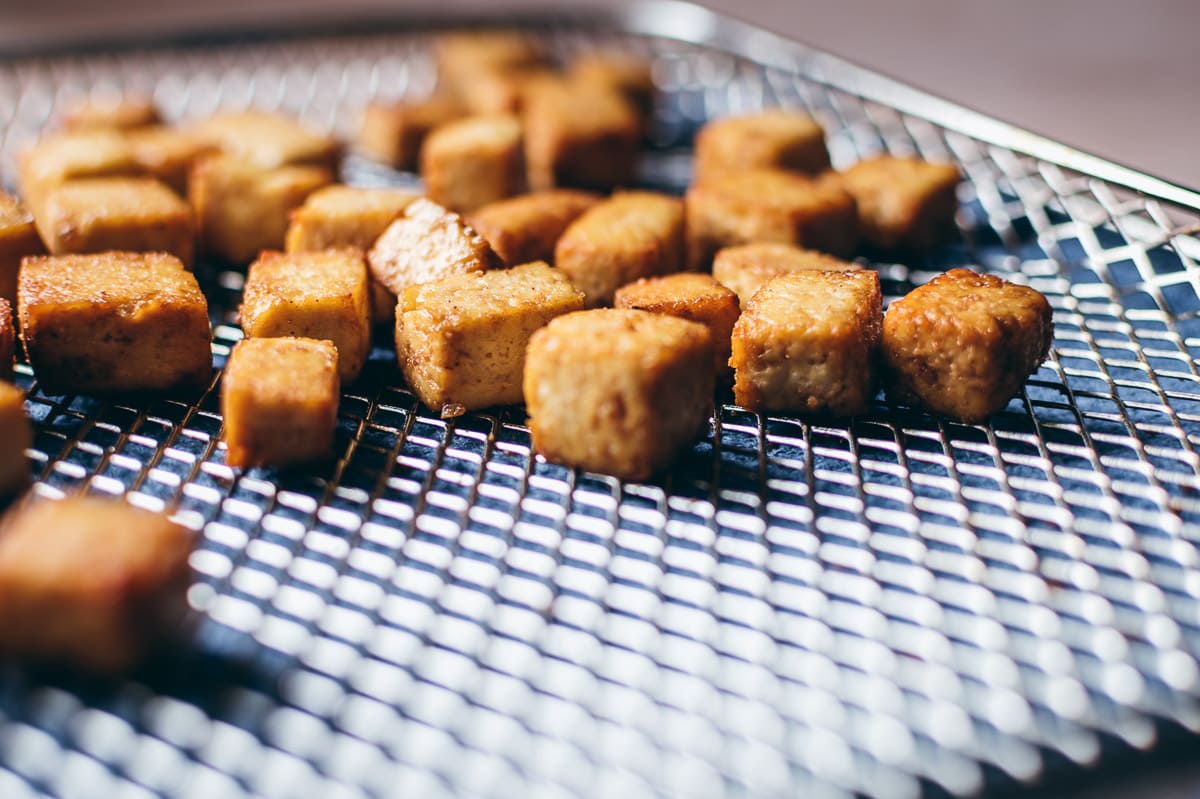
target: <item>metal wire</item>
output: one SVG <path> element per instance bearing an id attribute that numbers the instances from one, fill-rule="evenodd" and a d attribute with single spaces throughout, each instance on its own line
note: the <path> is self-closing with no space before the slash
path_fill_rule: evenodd
<path id="1" fill-rule="evenodd" d="M 132 402 L 45 396 L 23 364 L 16 379 L 29 390 L 38 494 L 98 491 L 171 512 L 202 533 L 191 600 L 201 621 L 176 654 L 135 676 L 112 684 L 9 666 L 0 671 L 0 796 L 323 796 L 964 795 L 1102 761 L 1114 747 L 1152 748 L 1165 729 L 1200 731 L 1200 494 L 1200 329 L 1195 215 L 883 106 L 823 80 L 810 51 L 790 48 L 791 66 L 768 65 L 681 41 L 564 25 L 538 31 L 560 53 L 610 43 L 648 53 L 664 95 L 643 172 L 648 185 L 676 190 L 686 183 L 688 135 L 705 118 L 775 104 L 808 108 L 826 124 L 836 166 L 880 150 L 954 160 L 968 177 L 960 195 L 963 241 L 915 263 L 877 263 L 889 300 L 949 266 L 970 264 L 1034 286 L 1052 301 L 1057 332 L 1051 357 L 1016 400 L 984 426 L 958 425 L 879 398 L 867 415 L 848 421 L 765 416 L 721 405 L 711 430 L 662 481 L 635 485 L 538 461 L 516 409 L 444 421 L 420 407 L 381 347 L 341 401 L 335 461 L 309 471 L 236 473 L 224 464 L 216 379 L 201 396 Z M 251 105 L 284 109 L 345 135 L 368 98 L 428 93 L 434 82 L 425 33 L 380 33 L 29 58 L 0 63 L 0 162 L 7 166 L 63 103 L 90 91 L 143 89 L 175 120 Z M 232 324 L 241 275 L 219 272 L 208 277 L 218 367 L 241 332 Z M 351 156 L 345 172 L 359 184 L 412 180 Z"/>

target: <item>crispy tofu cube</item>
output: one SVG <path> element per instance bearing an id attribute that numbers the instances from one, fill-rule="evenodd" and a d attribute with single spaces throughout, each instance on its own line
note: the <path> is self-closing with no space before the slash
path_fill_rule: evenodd
<path id="1" fill-rule="evenodd" d="M 35 222 L 48 250 L 53 254 L 106 252 L 116 250 L 166 252 L 176 256 L 188 267 L 192 264 L 195 246 L 195 232 L 192 212 L 187 203 L 164 184 L 151 178 L 116 177 L 69 180 L 46 189 L 35 212 Z"/>
<path id="2" fill-rule="evenodd" d="M 900 399 L 966 423 L 977 423 L 1003 408 L 1048 355 L 1053 336 L 1052 309 L 1045 297 L 1034 289 L 960 268 L 939 276 L 891 304 L 883 324 L 882 347 L 889 392 Z"/>
<path id="3" fill-rule="evenodd" d="M 0 499 L 7 499 L 19 493 L 30 480 L 29 464 L 25 451 L 32 446 L 32 429 L 24 407 L 25 393 L 11 383 L 0 381 Z M 12 342 L 12 325 L 8 322 L 9 349 L 8 361 L 11 366 Z"/>
<path id="4" fill-rule="evenodd" d="M 731 365 L 735 368 L 734 396 L 737 403 L 748 410 L 854 415 L 864 412 L 874 394 L 881 321 L 881 291 L 877 272 L 863 270 L 847 272 L 808 271 L 782 275 L 769 280 L 752 298 L 733 328 Z"/>
<path id="5" fill-rule="evenodd" d="M 385 286 L 371 276 L 369 280 L 369 301 L 372 323 L 377 326 L 384 325 L 394 325 L 397 297 Z"/>
<path id="6" fill-rule="evenodd" d="M 0 191 L 0 297 L 15 304 L 18 275 L 21 259 L 28 255 L 44 254 L 44 248 L 35 226 L 32 214 L 14 197 Z"/>
<path id="7" fill-rule="evenodd" d="M 602 199 L 596 194 L 574 190 L 560 189 L 527 194 L 491 203 L 468 215 L 466 222 L 486 239 L 504 263 L 511 266 L 537 261 L 553 262 L 555 245 L 568 226 Z"/>
<path id="8" fill-rule="evenodd" d="M 451 93 L 461 98 L 469 94 L 471 88 L 481 75 L 525 71 L 545 65 L 545 55 L 539 43 L 532 37 L 516 31 L 463 31 L 450 32 L 439 36 L 435 44 L 435 55 L 440 83 Z"/>
<path id="9" fill-rule="evenodd" d="M 221 404 L 224 421 L 223 437 L 228 449 L 226 461 L 231 467 L 286 466 L 327 458 L 332 454 L 339 398 L 338 351 L 332 342 L 303 338 L 247 338 L 237 343 L 229 356 L 222 380 Z"/>
<path id="10" fill-rule="evenodd" d="M 642 279 L 617 289 L 614 299 L 614 307 L 640 310 L 683 318 L 704 324 L 711 332 L 714 356 L 714 374 L 718 377 L 725 377 L 729 371 L 732 329 L 740 313 L 737 294 L 719 283 L 710 275 L 690 272 Z"/>
<path id="11" fill-rule="evenodd" d="M 431 130 L 461 116 L 464 112 L 456 101 L 436 97 L 420 101 L 378 102 L 369 104 L 365 110 L 358 140 L 360 148 L 370 157 L 398 169 L 417 170 L 419 151 Z"/>
<path id="12" fill-rule="evenodd" d="M 21 156 L 19 163 L 20 183 L 26 201 L 33 209 L 39 205 L 39 198 L 44 189 L 70 179 L 81 178 L 137 175 L 142 171 L 134 155 L 131 145 L 122 133 L 108 129 L 93 129 L 80 131 L 63 132 L 42 138 Z"/>
<path id="13" fill-rule="evenodd" d="M 395 344 L 400 367 L 410 387 L 427 407 L 445 413 L 521 402 L 525 351 L 532 334 L 555 317 L 583 308 L 583 297 L 560 272 L 541 262 L 503 270 L 456 275 L 437 281 L 407 288 L 401 297 L 396 313 Z"/>
<path id="14" fill-rule="evenodd" d="M 776 169 L 815 175 L 829 169 L 830 161 L 823 128 L 811 117 L 801 112 L 778 109 L 771 109 L 747 115 L 716 119 L 705 124 L 696 136 L 694 168 L 696 181 L 759 169 Z"/>
<path id="15" fill-rule="evenodd" d="M 845 257 L 853 252 L 857 239 L 857 214 L 854 200 L 835 179 L 827 176 L 815 179 L 777 170 L 757 170 L 727 175 L 692 185 L 685 195 L 689 264 L 694 271 L 707 271 L 717 250 L 732 245 L 760 242 L 786 243 Z"/>
<path id="16" fill-rule="evenodd" d="M 526 354 L 524 389 L 534 450 L 552 461 L 629 480 L 645 480 L 666 467 L 681 449 L 694 441 L 705 429 L 712 404 L 714 384 L 711 335 L 704 325 L 675 317 L 627 309 L 598 309 L 567 314 L 554 320 L 533 335 Z"/>
<path id="17" fill-rule="evenodd" d="M 360 249 L 345 248 L 313 252 L 289 253 L 266 251 L 250 266 L 239 313 L 241 325 L 248 338 L 300 337 L 331 341 L 338 349 L 339 376 L 347 383 L 357 378 L 368 356 L 370 347 L 370 299 L 366 266 Z"/>
<path id="18" fill-rule="evenodd" d="M 960 178 L 958 171 L 953 165 L 927 162 L 919 159 L 880 156 L 859 162 L 842 174 L 842 184 L 857 200 L 861 235 L 867 243 L 881 250 L 922 251 L 941 243 L 954 233 L 957 205 L 956 188 Z"/>
<path id="19" fill-rule="evenodd" d="M 522 118 L 524 124 L 529 185 L 536 191 L 562 186 L 604 190 L 633 183 L 636 176 L 638 148 L 641 137 L 641 121 L 635 109 L 620 93 L 608 87 L 562 80 L 537 82 L 526 91 Z"/>
<path id="20" fill-rule="evenodd" d="M 517 116 L 509 114 L 495 114 L 464 117 L 437 128 L 429 135 L 421 151 L 421 173 L 430 199 L 453 211 L 464 213 L 523 191 L 525 186 L 525 172 L 521 126 Z"/>
<path id="21" fill-rule="evenodd" d="M 561 82 L 562 76 L 557 72 L 544 66 L 518 69 L 493 69 L 480 71 L 473 79 L 459 88 L 459 94 L 464 106 L 470 113 L 475 115 L 514 114 L 521 112 L 524 107 L 526 98 L 531 89 L 539 83 L 548 81 Z"/>
<path id="22" fill-rule="evenodd" d="M 118 672 L 135 666 L 184 623 L 191 572 L 188 561 L 193 545 L 193 533 L 163 515 L 139 509 L 118 500 L 92 497 L 73 497 L 58 501 L 38 500 L 11 511 L 0 524 L 0 652 L 8 656 L 37 661 L 50 661 L 83 669 Z"/>
<path id="23" fill-rule="evenodd" d="M 723 248 L 717 252 L 712 265 L 712 275 L 718 282 L 735 291 L 743 308 L 766 281 L 778 275 L 804 271 L 853 271 L 861 269 L 859 265 L 817 251 L 807 250 L 787 244 L 757 243 Z"/>
<path id="24" fill-rule="evenodd" d="M 618 193 L 587 211 L 568 227 L 555 247 L 555 263 L 585 295 L 587 307 L 611 305 L 616 289 L 639 278 L 666 274 L 681 270 L 684 265 L 684 209 L 679 198 L 648 192 L 633 191 Z"/>
<path id="25" fill-rule="evenodd" d="M 13 370 L 16 341 L 16 332 L 12 306 L 7 299 L 0 298 L 0 380 L 12 381 L 14 370 Z"/>
<path id="26" fill-rule="evenodd" d="M 267 169 L 298 165 L 320 167 L 335 173 L 340 157 L 340 146 L 334 138 L 314 133 L 294 118 L 282 114 L 257 111 L 245 111 L 215 115 L 195 125 L 192 132 L 197 138 L 217 147 L 224 153 L 257 167 Z"/>
<path id="27" fill-rule="evenodd" d="M 206 386 L 212 371 L 211 334 L 207 303 L 194 276 L 173 256 L 160 253 L 114 253 L 27 257 L 22 263 L 18 293 L 18 316 L 26 356 L 43 391 L 48 394 L 135 392 Z"/>
<path id="28" fill-rule="evenodd" d="M 133 96 L 127 97 L 111 95 L 86 99 L 70 108 L 62 118 L 63 128 L 69 130 L 104 129 L 129 130 L 158 124 L 161 120 L 157 107 L 150 98 Z"/>
<path id="29" fill-rule="evenodd" d="M 276 169 L 264 170 L 225 156 L 203 158 L 192 169 L 187 192 L 196 215 L 201 250 L 233 262 L 249 262 L 263 249 L 281 249 L 284 245 L 291 212 L 302 204 L 311 193 L 332 182 L 333 176 L 327 169 L 309 166 L 287 166 Z"/>
<path id="30" fill-rule="evenodd" d="M 361 188 L 342 185 L 333 185 L 319 189 L 308 196 L 302 205 L 292 213 L 286 237 L 287 252 L 315 251 L 341 247 L 356 247 L 365 251 L 369 249 L 386 229 L 419 195 L 407 190 L 386 188 Z"/>
<path id="31" fill-rule="evenodd" d="M 394 221 L 378 239 L 368 255 L 368 263 L 372 276 L 397 297 L 409 286 L 441 279 L 451 275 L 500 268 L 502 264 L 487 242 L 458 215 L 422 197 L 410 204 L 402 216 Z"/>
<path id="32" fill-rule="evenodd" d="M 580 83 L 602 86 L 615 90 L 624 96 L 643 117 L 648 116 L 653 107 L 656 93 L 656 88 L 650 63 L 646 58 L 627 52 L 601 50 L 582 54 L 572 61 L 570 69 L 570 78 Z"/>
<path id="33" fill-rule="evenodd" d="M 181 196 L 186 196 L 188 177 L 192 165 L 203 157 L 217 152 L 215 147 L 184 130 L 166 126 L 154 125 L 131 130 L 126 133 L 126 139 L 136 162 L 142 171 L 160 180 Z"/>

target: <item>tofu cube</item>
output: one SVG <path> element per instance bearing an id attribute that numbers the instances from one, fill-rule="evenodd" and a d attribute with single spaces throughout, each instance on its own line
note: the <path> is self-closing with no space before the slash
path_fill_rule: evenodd
<path id="1" fill-rule="evenodd" d="M 190 268 L 193 261 L 195 245 L 195 232 L 192 211 L 185 201 L 164 184 L 151 178 L 116 177 L 69 180 L 46 189 L 35 212 L 35 222 L 48 250 L 51 254 L 96 253 L 120 250 L 164 252 L 174 255 Z"/>
<path id="2" fill-rule="evenodd" d="M 957 203 L 956 188 L 960 178 L 958 171 L 953 165 L 927 162 L 919 159 L 880 156 L 859 162 L 842 174 L 842 183 L 857 201 L 861 236 L 868 244 L 881 250 L 921 252 L 941 243 L 954 234 Z"/>
<path id="3" fill-rule="evenodd" d="M 892 303 L 884 320 L 882 346 L 889 392 L 897 398 L 966 423 L 976 423 L 1003 409 L 1048 355 L 1053 336 L 1052 309 L 1045 297 L 1033 289 L 990 275 L 981 275 L 967 269 L 953 269 Z"/>
<path id="4" fill-rule="evenodd" d="M 640 310 L 682 318 L 704 324 L 711 332 L 714 357 L 714 374 L 721 379 L 731 371 L 728 362 L 731 352 L 731 338 L 733 327 L 740 313 L 737 295 L 733 291 L 717 282 L 711 275 L 698 273 L 683 272 L 659 277 L 640 279 L 617 290 L 614 299 L 614 307 Z"/>
<path id="5" fill-rule="evenodd" d="M 21 268 L 18 293 L 18 316 L 26 355 L 41 388 L 46 394 L 135 392 L 206 386 L 212 371 L 211 334 L 207 304 L 195 278 L 176 257 L 160 253 L 114 253 L 26 257 Z"/>
<path id="6" fill-rule="evenodd" d="M 372 276 L 398 297 L 408 287 L 454 275 L 500 268 L 502 264 L 485 240 L 458 215 L 422 197 L 410 204 L 402 216 L 391 223 L 368 254 L 368 263 Z"/>
<path id="7" fill-rule="evenodd" d="M 339 376 L 346 382 L 354 380 L 360 373 L 370 350 L 370 300 L 366 266 L 360 249 L 347 248 L 289 254 L 265 250 L 250 267 L 244 289 L 239 315 L 245 335 L 250 338 L 300 337 L 331 341 L 338 349 Z"/>
<path id="8" fill-rule="evenodd" d="M 465 213 L 492 202 L 520 193 L 525 188 L 525 172 L 521 126 L 517 117 L 509 114 L 471 116 L 450 122 L 434 130 L 426 140 L 420 154 L 421 172 L 429 198 L 454 212 Z"/>
<path id="9" fill-rule="evenodd" d="M 8 499 L 19 493 L 30 482 L 30 469 L 26 450 L 32 446 L 32 428 L 25 411 L 25 393 L 11 383 L 0 381 L 0 499 Z M 9 346 L 9 361 L 11 361 L 12 339 L 11 321 L 8 326 Z"/>
<path id="10" fill-rule="evenodd" d="M 13 380 L 15 350 L 17 338 L 12 305 L 5 298 L 0 298 L 0 380 L 9 381 Z"/>
<path id="11" fill-rule="evenodd" d="M 27 203 L 34 209 L 39 205 L 39 199 L 44 189 L 70 179 L 79 178 L 139 175 L 142 170 L 126 137 L 120 132 L 108 129 L 93 129 L 79 131 L 63 132 L 44 137 L 20 156 L 19 169 L 21 189 Z"/>
<path id="12" fill-rule="evenodd" d="M 559 82 L 563 77 L 555 70 L 540 66 L 522 68 L 497 68 L 480 70 L 473 79 L 459 87 L 460 100 L 469 113 L 479 115 L 504 114 L 516 114 L 523 110 L 528 92 L 540 82 L 550 81 Z"/>
<path id="13" fill-rule="evenodd" d="M 583 298 L 562 273 L 543 263 L 532 263 L 510 269 L 454 275 L 435 282 L 409 287 L 401 296 L 396 314 L 395 341 L 399 365 L 410 387 L 427 407 L 445 413 L 521 402 L 526 347 L 532 334 L 556 316 L 583 309 Z"/>
<path id="14" fill-rule="evenodd" d="M 319 167 L 335 173 L 340 157 L 340 147 L 334 138 L 312 132 L 297 120 L 282 114 L 257 111 L 244 111 L 215 115 L 195 125 L 191 132 L 195 137 L 216 147 L 224 153 L 261 169 L 275 169 L 280 167 L 301 165 Z"/>
<path id="15" fill-rule="evenodd" d="M 86 99 L 76 104 L 65 113 L 62 119 L 63 128 L 69 130 L 104 129 L 129 130 L 158 124 L 161 120 L 157 107 L 151 99 L 147 97 L 108 95 Z"/>
<path id="16" fill-rule="evenodd" d="M 287 252 L 315 251 L 343 247 L 356 247 L 365 251 L 369 249 L 386 229 L 419 195 L 407 190 L 386 188 L 361 188 L 342 185 L 332 185 L 317 190 L 308 196 L 302 205 L 292 213 L 286 237 Z"/>
<path id="17" fill-rule="evenodd" d="M 859 265 L 817 251 L 807 250 L 787 244 L 758 243 L 727 247 L 718 251 L 712 265 L 712 275 L 719 283 L 735 291 L 743 308 L 767 280 L 778 275 L 806 271 L 855 271 L 861 269 Z"/>
<path id="18" fill-rule="evenodd" d="M 536 192 L 494 202 L 480 208 L 467 216 L 467 223 L 483 236 L 504 263 L 511 266 L 537 261 L 553 262 L 555 245 L 568 226 L 602 199 L 596 194 L 574 190 L 561 189 Z"/>
<path id="19" fill-rule="evenodd" d="M 705 180 L 758 169 L 775 169 L 815 175 L 829 169 L 830 159 L 825 140 L 825 130 L 806 113 L 781 109 L 771 109 L 747 115 L 722 118 L 707 122 L 696 135 L 694 168 L 696 180 Z"/>
<path id="20" fill-rule="evenodd" d="M 656 91 L 651 64 L 646 58 L 628 52 L 599 50 L 582 54 L 573 60 L 570 67 L 570 78 L 579 83 L 606 87 L 622 94 L 643 117 L 647 117 L 653 109 Z"/>
<path id="21" fill-rule="evenodd" d="M 835 178 L 828 176 L 813 179 L 793 173 L 775 170 L 756 170 L 724 176 L 692 185 L 685 195 L 689 264 L 694 271 L 708 271 L 717 250 L 732 245 L 760 242 L 785 243 L 847 257 L 853 253 L 857 240 L 857 215 L 855 202 Z"/>
<path id="22" fill-rule="evenodd" d="M 666 274 L 682 270 L 685 260 L 684 211 L 682 202 L 677 198 L 651 192 L 632 191 L 618 193 L 587 211 L 568 227 L 555 247 L 555 263 L 585 295 L 588 308 L 611 304 L 616 289 L 639 278 Z"/>
<path id="23" fill-rule="evenodd" d="M 618 92 L 608 87 L 562 80 L 537 82 L 525 92 L 523 113 L 529 185 L 536 191 L 563 186 L 600 190 L 629 185 L 635 181 L 642 122 L 633 106 Z"/>
<path id="24" fill-rule="evenodd" d="M 193 533 L 162 515 L 133 507 L 119 500 L 90 497 L 72 497 L 58 501 L 38 500 L 12 510 L 0 525 L 0 653 L 33 661 L 53 662 L 87 670 L 118 672 L 134 667 L 184 624 L 191 573 L 188 561 L 193 547 Z"/>
<path id="25" fill-rule="evenodd" d="M 225 156 L 203 158 L 192 169 L 187 191 L 196 216 L 201 250 L 234 263 L 248 263 L 263 249 L 280 249 L 284 246 L 291 212 L 302 204 L 311 193 L 333 181 L 333 175 L 326 168 L 307 166 L 287 166 L 276 169 L 261 169 Z"/>
<path id="26" fill-rule="evenodd" d="M 463 112 L 458 103 L 447 98 L 431 98 L 425 100 L 409 102 L 375 102 L 366 106 L 358 140 L 359 146 L 369 157 L 395 168 L 415 171 L 418 165 L 418 156 L 424 141 L 432 130 L 461 116 Z"/>
<path id="27" fill-rule="evenodd" d="M 645 480 L 662 470 L 705 430 L 713 403 L 712 336 L 704 325 L 675 317 L 627 309 L 597 309 L 562 315 L 534 334 L 527 349 L 524 389 L 534 450 L 550 461 L 631 480 Z"/>
<path id="28" fill-rule="evenodd" d="M 734 396 L 737 403 L 748 410 L 817 413 L 844 416 L 864 413 L 874 394 L 881 321 L 881 292 L 877 272 L 865 270 L 846 272 L 805 271 L 778 276 L 768 281 L 751 299 L 733 329 L 731 364 L 735 370 Z"/>
<path id="29" fill-rule="evenodd" d="M 172 127 L 155 125 L 127 131 L 125 136 L 134 158 L 141 171 L 160 180 L 181 196 L 186 196 L 188 179 L 191 168 L 201 158 L 216 152 L 216 147 L 184 130 Z"/>
<path id="30" fill-rule="evenodd" d="M 516 31 L 476 31 L 462 30 L 445 33 L 437 38 L 434 50 L 440 84 L 453 96 L 463 98 L 470 94 L 472 87 L 482 75 L 521 72 L 541 67 L 547 62 L 540 43 L 533 37 Z"/>
<path id="31" fill-rule="evenodd" d="M 6 299 L 12 303 L 16 302 L 17 279 L 21 261 L 25 256 L 41 254 L 45 252 L 41 239 L 36 229 L 32 214 L 14 197 L 0 191 L 0 298 Z"/>
<path id="32" fill-rule="evenodd" d="M 338 351 L 332 342 L 303 338 L 247 338 L 237 343 L 229 356 L 222 380 L 221 405 L 224 420 L 223 437 L 227 447 L 226 463 L 236 469 L 258 466 L 288 466 L 327 458 L 332 455 L 339 397 Z"/>

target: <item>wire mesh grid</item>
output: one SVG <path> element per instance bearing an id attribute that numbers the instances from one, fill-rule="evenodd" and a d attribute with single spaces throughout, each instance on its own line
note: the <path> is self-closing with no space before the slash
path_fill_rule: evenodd
<path id="1" fill-rule="evenodd" d="M 218 376 L 200 397 L 115 401 L 42 395 L 27 366 L 17 366 L 35 428 L 36 493 L 121 493 L 137 504 L 168 510 L 201 533 L 191 594 L 199 622 L 182 647 L 142 673 L 116 683 L 6 666 L 0 672 L 0 796 L 267 796 L 960 795 L 1037 780 L 1049 771 L 1097 763 L 1113 748 L 1152 748 L 1165 730 L 1200 731 L 1200 494 L 1200 326 L 1194 215 L 943 128 L 826 84 L 810 51 L 789 45 L 790 68 L 768 67 L 696 44 L 566 23 L 537 31 L 558 51 L 613 44 L 650 54 L 663 94 L 643 172 L 648 185 L 677 190 L 686 182 L 688 136 L 704 118 L 771 104 L 807 107 L 827 125 L 836 166 L 881 149 L 956 161 L 967 178 L 960 194 L 962 241 L 913 264 L 877 263 L 889 300 L 947 267 L 970 264 L 1034 286 L 1051 300 L 1057 329 L 1052 354 L 1019 397 L 983 426 L 954 424 L 879 397 L 868 414 L 848 421 L 761 416 L 720 404 L 710 432 L 662 480 L 638 485 L 565 469 L 534 458 L 519 409 L 439 420 L 405 389 L 384 346 L 341 400 L 335 460 L 306 472 L 231 471 L 219 441 Z M 428 93 L 434 83 L 426 33 L 412 31 L 101 52 L 0 62 L 0 159 L 7 165 L 65 101 L 86 91 L 147 90 L 174 120 L 247 105 L 283 108 L 344 134 L 368 98 Z M 206 272 L 218 367 L 240 334 L 233 321 L 242 276 Z M 352 156 L 345 173 L 359 184 L 410 180 Z"/>

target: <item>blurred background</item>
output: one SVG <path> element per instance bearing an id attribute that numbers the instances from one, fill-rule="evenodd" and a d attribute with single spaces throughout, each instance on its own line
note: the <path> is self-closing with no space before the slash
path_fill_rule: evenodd
<path id="1" fill-rule="evenodd" d="M 1200 130 L 1200 2 L 1189 0 L 1015 0 L 1006 3 L 958 0 L 709 0 L 710 7 L 838 54 L 1004 120 L 1189 187 L 1200 187 L 1200 161 L 1196 144 Z M 480 13 L 503 7 L 497 0 L 440 0 L 435 4 L 404 0 L 95 0 L 0 0 L 0 49 L 22 49 L 155 34 L 351 22 L 391 14 Z M 523 8 L 609 7 L 614 0 L 560 0 L 556 3 L 519 0 L 511 6 Z"/>

